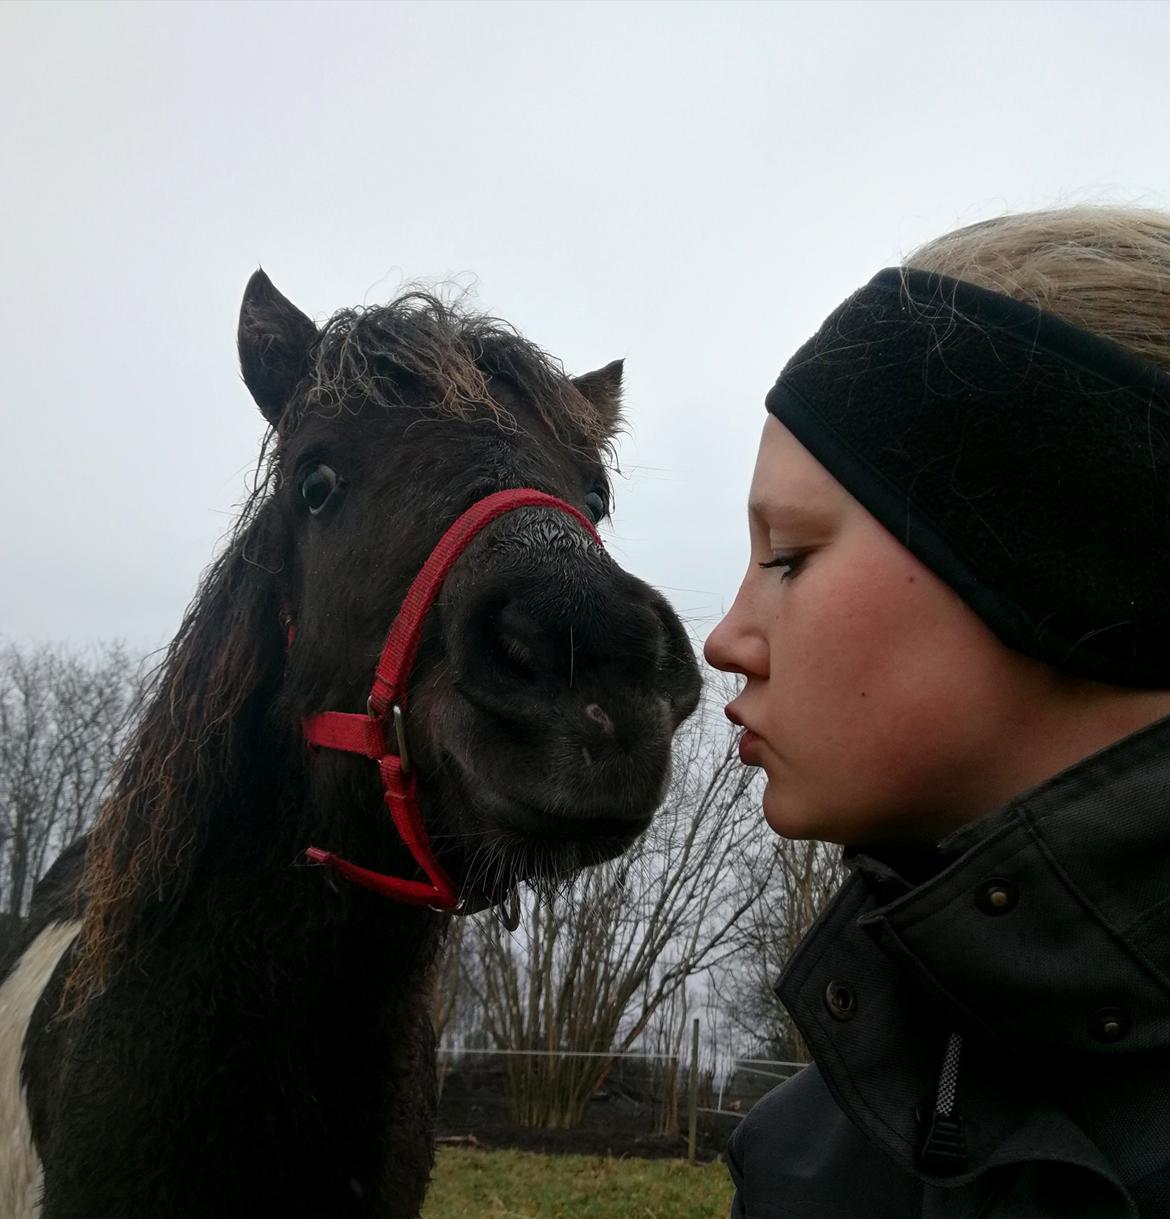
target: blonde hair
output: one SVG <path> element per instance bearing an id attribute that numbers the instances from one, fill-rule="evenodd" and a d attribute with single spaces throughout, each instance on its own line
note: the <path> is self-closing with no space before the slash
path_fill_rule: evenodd
<path id="1" fill-rule="evenodd" d="M 1078 206 L 1065 209 L 1012 214 L 966 226 L 922 245 L 905 259 L 903 265 L 964 280 L 1050 311 L 1073 324 L 1113 340 L 1170 372 L 1170 215 L 1156 210 L 1114 206 Z"/>

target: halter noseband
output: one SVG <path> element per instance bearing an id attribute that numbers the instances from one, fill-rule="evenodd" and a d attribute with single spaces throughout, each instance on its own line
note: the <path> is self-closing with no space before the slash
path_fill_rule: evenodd
<path id="1" fill-rule="evenodd" d="M 303 719 L 303 736 L 312 746 L 356 753 L 378 763 L 386 803 L 399 836 L 430 882 L 389 876 L 367 869 L 312 845 L 305 856 L 350 881 L 401 902 L 447 910 L 459 909 L 460 903 L 454 884 L 434 854 L 423 824 L 417 798 L 417 779 L 407 747 L 406 724 L 408 682 L 420 644 L 425 620 L 451 568 L 479 532 L 503 514 L 525 507 L 549 507 L 573 517 L 599 546 L 603 544 L 594 526 L 580 511 L 560 499 L 534 489 L 516 489 L 489 494 L 458 517 L 441 538 L 415 578 L 387 635 L 367 704 L 367 713 L 323 712 Z M 386 726 L 389 714 L 397 753 L 388 748 Z"/>

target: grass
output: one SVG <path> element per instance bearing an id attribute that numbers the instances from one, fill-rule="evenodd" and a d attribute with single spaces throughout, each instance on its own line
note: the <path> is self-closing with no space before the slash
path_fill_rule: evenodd
<path id="1" fill-rule="evenodd" d="M 422 1219 L 727 1219 L 733 1189 L 725 1167 L 719 1162 L 691 1165 L 683 1161 L 605 1158 L 570 1155 L 547 1156 L 523 1151 L 440 1147 Z"/>

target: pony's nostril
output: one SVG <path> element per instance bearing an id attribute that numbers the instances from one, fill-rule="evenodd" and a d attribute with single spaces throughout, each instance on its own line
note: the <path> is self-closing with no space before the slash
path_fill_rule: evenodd
<path id="1" fill-rule="evenodd" d="M 584 711 L 586 716 L 600 731 L 604 737 L 613 738 L 615 731 L 614 724 L 602 707 L 596 703 L 591 703 L 585 707 Z"/>
<path id="2" fill-rule="evenodd" d="M 504 668 L 528 679 L 536 677 L 538 667 L 536 646 L 537 642 L 535 625 L 514 602 L 508 602 L 490 617 L 489 624 L 492 651 L 497 660 Z"/>

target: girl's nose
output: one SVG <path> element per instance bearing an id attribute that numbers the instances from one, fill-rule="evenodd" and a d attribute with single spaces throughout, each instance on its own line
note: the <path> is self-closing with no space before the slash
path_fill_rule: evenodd
<path id="1" fill-rule="evenodd" d="M 746 676 L 766 677 L 768 668 L 768 650 L 766 638 L 752 627 L 742 605 L 742 598 L 737 597 L 736 601 L 708 636 L 704 646 L 704 656 L 708 664 L 717 669 Z"/>

